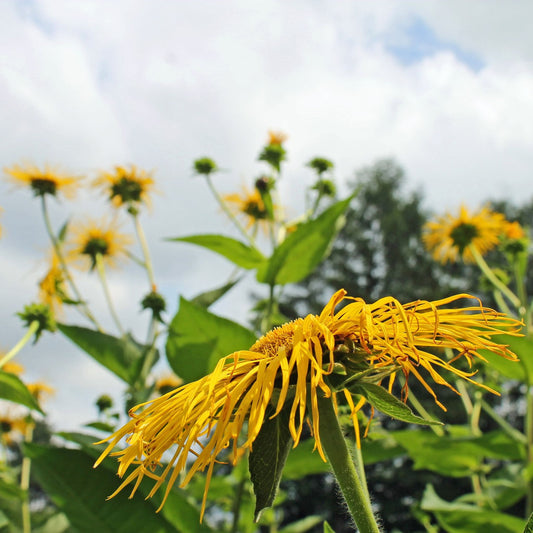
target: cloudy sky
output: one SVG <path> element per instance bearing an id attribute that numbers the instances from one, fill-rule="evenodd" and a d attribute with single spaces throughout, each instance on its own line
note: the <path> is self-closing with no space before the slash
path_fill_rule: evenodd
<path id="1" fill-rule="evenodd" d="M 303 164 L 317 154 L 336 162 L 336 179 L 342 187 L 357 169 L 387 155 L 395 157 L 408 173 L 408 188 L 423 190 L 427 206 L 435 210 L 453 208 L 462 200 L 475 207 L 488 198 L 504 197 L 518 202 L 531 197 L 533 160 L 533 35 L 530 30 L 533 8 L 532 2 L 402 0 L 373 2 L 309 0 L 251 2 L 247 1 L 87 0 L 5 0 L 0 3 L 0 103 L 2 107 L 0 161 L 2 167 L 25 161 L 54 164 L 73 174 L 93 177 L 98 170 L 129 162 L 154 171 L 158 190 L 152 211 L 141 217 L 152 246 L 157 280 L 173 312 L 180 293 L 187 297 L 224 282 L 231 268 L 224 260 L 187 245 L 164 242 L 163 237 L 230 230 L 202 180 L 191 175 L 192 160 L 204 154 L 213 157 L 226 171 L 216 179 L 222 192 L 229 192 L 254 179 L 263 169 L 255 159 L 269 129 L 286 131 L 288 156 L 280 195 L 294 215 L 301 206 L 301 189 L 313 179 Z M 36 282 L 46 269 L 43 258 L 48 247 L 38 205 L 28 191 L 15 190 L 3 180 L 0 184 L 2 238 L 0 242 L 0 349 L 7 350 L 24 334 L 14 313 L 36 296 Z M 27 347 L 20 355 L 28 380 L 44 379 L 57 387 L 56 395 L 48 404 L 52 422 L 59 429 L 69 428 L 95 417 L 94 399 L 104 391 L 120 396 L 122 384 L 59 336 L 46 335 L 34 348 Z M 138 317 L 138 301 L 147 289 L 143 273 L 131 266 L 111 275 L 113 296 L 131 330 L 144 332 L 146 317 Z M 52 202 L 52 218 L 58 228 L 66 218 L 103 213 L 102 203 L 95 194 L 84 193 L 77 203 Z M 239 321 L 246 322 L 246 291 L 242 290 L 222 301 L 216 310 Z M 101 320 L 109 320 L 94 278 L 81 282 Z"/>

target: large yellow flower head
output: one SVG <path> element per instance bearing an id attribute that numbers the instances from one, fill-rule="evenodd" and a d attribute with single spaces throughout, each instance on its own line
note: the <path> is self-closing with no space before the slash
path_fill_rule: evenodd
<path id="1" fill-rule="evenodd" d="M 18 186 L 30 188 L 35 196 L 43 196 L 47 195 L 56 196 L 60 192 L 68 198 L 72 198 L 79 188 L 80 178 L 60 174 L 51 167 L 47 165 L 41 169 L 34 165 L 29 164 L 25 166 L 15 165 L 13 167 L 4 169 L 11 182 Z"/>
<path id="2" fill-rule="evenodd" d="M 126 254 L 127 246 L 132 243 L 132 238 L 128 235 L 118 232 L 119 226 L 116 220 L 107 220 L 103 219 L 100 221 L 90 220 L 72 228 L 74 236 L 72 247 L 69 253 L 69 257 L 73 260 L 84 258 L 89 261 L 90 269 L 94 270 L 99 255 L 107 265 L 112 267 L 116 266 L 116 260 Z"/>
<path id="3" fill-rule="evenodd" d="M 103 172 L 95 179 L 93 183 L 96 187 L 101 189 L 106 194 L 113 205 L 118 208 L 125 205 L 129 208 L 136 208 L 141 204 L 150 205 L 150 194 L 153 190 L 154 185 L 154 181 L 150 173 L 131 165 L 129 168 L 121 166 L 116 166 L 113 172 Z"/>
<path id="4" fill-rule="evenodd" d="M 466 262 L 474 263 L 475 259 L 470 247 L 474 247 L 482 256 L 493 248 L 499 243 L 499 237 L 505 230 L 508 223 L 503 214 L 494 212 L 487 207 L 483 207 L 478 211 L 471 214 L 466 207 L 462 205 L 457 216 L 449 212 L 426 224 L 423 239 L 427 249 L 432 252 L 434 259 L 442 263 L 456 262 L 461 258 Z"/>
<path id="5" fill-rule="evenodd" d="M 346 298 L 345 290 L 339 290 L 319 315 L 309 315 L 274 329 L 258 340 L 250 349 L 236 352 L 220 360 L 211 374 L 195 382 L 186 384 L 154 400 L 138 406 L 130 411 L 131 421 L 105 440 L 110 442 L 95 466 L 109 454 L 119 457 L 118 475 L 127 477 L 112 496 L 133 482 L 132 496 L 145 475 L 155 480 L 150 496 L 168 479 L 165 498 L 183 470 L 180 486 L 187 485 L 196 472 L 208 469 L 202 514 L 215 462 L 219 462 L 221 452 L 232 446 L 234 463 L 252 446 L 267 418 L 276 418 L 282 411 L 290 413 L 288 427 L 295 446 L 299 443 L 304 423 L 309 422 L 319 454 L 325 460 L 319 429 L 318 399 L 342 392 L 352 409 L 352 417 L 356 425 L 356 411 L 362 405 L 360 401 L 355 406 L 346 376 L 362 375 L 378 384 L 387 378 L 390 391 L 397 372 L 415 376 L 436 400 L 436 395 L 426 379 L 453 388 L 439 372 L 444 369 L 470 381 L 473 374 L 456 368 L 453 363 L 461 357 L 483 359 L 478 350 L 488 349 L 506 358 L 517 359 L 506 347 L 491 340 L 491 336 L 504 332 L 517 333 L 521 323 L 480 305 L 463 308 L 446 308 L 447 304 L 472 297 L 460 295 L 433 302 L 418 301 L 403 305 L 391 297 L 369 304 L 358 298 Z M 448 361 L 427 350 L 435 347 L 452 349 L 458 352 L 454 360 Z M 123 450 L 112 452 L 114 448 L 124 436 L 129 446 Z M 165 467 L 161 467 L 163 456 L 171 447 L 170 460 Z M 334 308 L 344 300 L 350 302 L 337 313 Z"/>

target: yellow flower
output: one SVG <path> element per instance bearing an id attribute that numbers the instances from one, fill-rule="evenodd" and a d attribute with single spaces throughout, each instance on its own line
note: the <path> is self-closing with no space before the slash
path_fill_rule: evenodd
<path id="1" fill-rule="evenodd" d="M 288 137 L 285 133 L 281 132 L 276 132 L 271 130 L 267 132 L 269 137 L 268 140 L 268 145 L 272 146 L 273 145 L 281 145 L 286 141 Z"/>
<path id="2" fill-rule="evenodd" d="M 24 167 L 16 165 L 11 168 L 5 168 L 4 171 L 15 185 L 25 187 L 29 186 L 33 192 L 34 196 L 44 196 L 48 194 L 56 197 L 58 192 L 62 192 L 68 198 L 72 198 L 75 194 L 79 186 L 80 178 L 60 174 L 51 167 L 47 165 L 42 170 L 34 165 L 29 164 Z"/>
<path id="3" fill-rule="evenodd" d="M 94 180 L 93 184 L 104 191 L 114 206 L 118 208 L 123 205 L 132 206 L 136 206 L 142 203 L 149 206 L 150 202 L 149 192 L 152 192 L 154 183 L 150 173 L 149 173 L 132 165 L 128 168 L 120 166 L 115 167 L 114 172 L 103 172 Z"/>
<path id="4" fill-rule="evenodd" d="M 504 231 L 507 222 L 503 214 L 491 211 L 487 206 L 474 213 L 470 214 L 467 208 L 462 204 L 458 216 L 448 213 L 434 221 L 426 224 L 423 239 L 427 249 L 433 254 L 434 259 L 442 263 L 458 261 L 460 257 L 466 262 L 475 263 L 474 256 L 469 248 L 471 244 L 482 256 L 499 244 L 499 237 Z"/>
<path id="5" fill-rule="evenodd" d="M 68 298 L 67 291 L 65 285 L 65 275 L 58 258 L 54 251 L 51 255 L 50 267 L 46 274 L 39 282 L 39 300 L 50 307 L 54 315 L 61 314 L 64 300 Z"/>
<path id="6" fill-rule="evenodd" d="M 95 268 L 97 260 L 97 256 L 100 255 L 106 264 L 112 267 L 116 266 L 116 259 L 126 254 L 127 247 L 132 241 L 131 237 L 118 231 L 119 226 L 115 219 L 110 221 L 103 219 L 99 222 L 90 219 L 86 223 L 73 227 L 74 241 L 71 249 L 69 253 L 69 258 L 74 260 L 76 259 L 85 258 L 89 260 L 91 270 Z"/>
<path id="7" fill-rule="evenodd" d="M 504 231 L 504 236 L 509 239 L 516 240 L 521 239 L 525 237 L 525 233 L 522 227 L 519 222 L 515 221 L 513 222 L 509 222 L 505 224 Z"/>
<path id="8" fill-rule="evenodd" d="M 36 383 L 25 384 L 30 392 L 38 402 L 41 402 L 45 394 L 47 395 L 51 395 L 55 392 L 54 388 L 43 382 L 34 382 Z"/>
<path id="9" fill-rule="evenodd" d="M 259 191 L 255 187 L 252 192 L 245 186 L 243 186 L 241 194 L 235 193 L 224 195 L 223 199 L 228 204 L 230 208 L 235 214 L 243 216 L 246 221 L 247 228 L 250 228 L 256 224 L 265 225 L 269 215 Z M 273 209 L 277 209 L 275 205 Z"/>
<path id="10" fill-rule="evenodd" d="M 0 442 L 6 446 L 10 446 L 24 437 L 26 430 L 29 425 L 25 418 L 26 417 L 14 416 L 8 412 L 0 414 Z"/>
<path id="11" fill-rule="evenodd" d="M 418 301 L 403 305 L 393 298 L 385 298 L 369 305 L 359 298 L 346 298 L 346 291 L 341 290 L 334 294 L 319 316 L 309 315 L 274 329 L 261 338 L 248 350 L 239 351 L 221 359 L 211 374 L 195 382 L 186 384 L 159 398 L 133 408 L 130 412 L 132 420 L 104 441 L 110 441 L 95 467 L 109 454 L 119 458 L 118 475 L 123 478 L 131 464 L 134 468 L 111 497 L 133 482 L 132 496 L 145 475 L 156 480 L 149 497 L 168 479 L 162 506 L 179 473 L 185 471 L 180 486 L 185 487 L 197 471 L 208 470 L 202 508 L 203 514 L 214 465 L 222 459 L 218 456 L 227 448 L 232 446 L 234 463 L 252 446 L 267 416 L 274 418 L 284 409 L 290 410 L 289 429 L 295 447 L 299 442 L 304 422 L 309 421 L 319 454 L 325 460 L 319 430 L 318 396 L 330 397 L 342 391 L 352 409 L 352 417 L 355 425 L 361 400 L 355 406 L 345 381 L 338 382 L 340 366 L 352 377 L 365 368 L 365 380 L 373 376 L 378 384 L 388 375 L 390 391 L 397 372 L 402 372 L 406 378 L 412 373 L 436 400 L 436 395 L 421 371 L 438 384 L 453 388 L 438 371 L 447 370 L 471 382 L 472 373 L 458 369 L 452 363 L 464 356 L 470 364 L 474 358 L 484 359 L 478 350 L 488 349 L 506 358 L 517 359 L 507 347 L 493 342 L 490 337 L 505 331 L 516 335 L 521 323 L 480 305 L 463 308 L 445 308 L 449 304 L 473 297 L 462 294 L 434 302 Z M 447 361 L 426 350 L 436 347 L 453 349 L 459 353 L 453 360 Z M 168 465 L 156 472 L 165 452 L 175 445 Z M 113 452 L 113 448 L 125 437 L 128 445 L 124 450 Z M 344 300 L 351 302 L 335 314 L 335 307 Z M 275 413 L 266 415 L 268 408 Z"/>
<path id="12" fill-rule="evenodd" d="M 18 376 L 24 373 L 24 367 L 14 361 L 7 361 L 0 369 L 2 371 L 14 374 Z M 0 359 L 2 358 L 2 354 L 0 354 Z"/>

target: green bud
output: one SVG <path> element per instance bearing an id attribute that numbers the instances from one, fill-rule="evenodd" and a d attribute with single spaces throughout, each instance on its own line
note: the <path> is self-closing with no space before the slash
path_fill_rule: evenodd
<path id="1" fill-rule="evenodd" d="M 278 172 L 280 172 L 281 164 L 286 158 L 286 151 L 281 144 L 269 144 L 264 147 L 258 158 L 258 160 L 267 162 L 269 164 Z"/>
<path id="2" fill-rule="evenodd" d="M 166 302 L 162 295 L 155 291 L 152 291 L 146 295 L 141 302 L 142 309 L 150 309 L 152 312 L 155 319 L 163 323 L 164 322 L 160 314 L 166 310 Z"/>
<path id="3" fill-rule="evenodd" d="M 269 192 L 275 187 L 276 181 L 273 177 L 267 176 L 262 176 L 256 180 L 255 185 L 256 188 L 261 194 Z"/>
<path id="4" fill-rule="evenodd" d="M 194 161 L 194 168 L 196 173 L 200 175 L 204 175 L 208 176 L 218 170 L 216 163 L 211 159 L 207 157 L 203 157 L 198 159 Z"/>
<path id="5" fill-rule="evenodd" d="M 33 322 L 38 321 L 38 327 L 35 333 L 34 343 L 36 343 L 43 331 L 47 331 L 54 332 L 57 327 L 50 308 L 48 305 L 39 303 L 33 303 L 25 306 L 22 312 L 16 314 L 23 320 L 25 326 L 29 327 Z"/>
<path id="6" fill-rule="evenodd" d="M 109 395 L 105 394 L 103 394 L 97 399 L 95 403 L 99 413 L 100 414 L 112 408 L 113 406 L 113 400 Z"/>
<path id="7" fill-rule="evenodd" d="M 323 173 L 331 169 L 333 169 L 334 165 L 330 160 L 320 157 L 316 157 L 307 163 L 307 166 L 311 168 L 316 171 L 319 176 Z"/>
<path id="8" fill-rule="evenodd" d="M 332 180 L 325 179 L 319 179 L 311 188 L 312 190 L 316 190 L 320 196 L 334 197 L 336 193 L 336 187 Z"/>

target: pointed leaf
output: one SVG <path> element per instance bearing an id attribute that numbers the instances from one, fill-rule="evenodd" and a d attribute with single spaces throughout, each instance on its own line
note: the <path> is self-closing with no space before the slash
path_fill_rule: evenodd
<path id="1" fill-rule="evenodd" d="M 519 358 L 520 362 L 506 359 L 494 353 L 487 350 L 480 350 L 480 354 L 487 359 L 489 366 L 495 369 L 504 376 L 511 379 L 515 379 L 527 384 L 533 384 L 533 339 L 526 337 L 515 337 L 508 335 L 499 335 L 493 337 L 493 341 L 500 344 L 507 345 Z"/>
<path id="2" fill-rule="evenodd" d="M 293 442 L 289 430 L 290 409 L 283 409 L 274 419 L 268 419 L 274 410 L 269 408 L 265 416 L 265 420 L 257 437 L 254 442 L 249 458 L 249 466 L 250 474 L 256 499 L 256 505 L 253 519 L 257 522 L 263 509 L 272 505 L 278 489 L 285 463 Z"/>
<path id="3" fill-rule="evenodd" d="M 209 307 L 223 296 L 237 284 L 241 280 L 239 279 L 227 283 L 218 288 L 206 291 L 199 294 L 192 299 L 190 303 L 203 307 L 207 309 Z"/>
<path id="4" fill-rule="evenodd" d="M 333 205 L 315 219 L 299 225 L 295 232 L 289 235 L 281 245 L 277 247 L 267 263 L 258 271 L 257 280 L 271 285 L 293 283 L 300 281 L 310 274 L 327 255 L 332 244 L 338 232 L 344 224 L 344 214 L 354 195 Z"/>
<path id="5" fill-rule="evenodd" d="M 15 375 L 9 372 L 0 371 L 0 398 L 23 405 L 31 409 L 36 410 L 43 414 L 44 414 L 37 402 L 35 398 L 20 379 Z"/>
<path id="6" fill-rule="evenodd" d="M 311 515 L 301 519 L 293 522 L 285 526 L 279 530 L 279 533 L 305 533 L 313 527 L 323 521 L 323 517 L 316 515 Z"/>
<path id="7" fill-rule="evenodd" d="M 144 359 L 152 347 L 138 343 L 129 333 L 121 338 L 115 337 L 98 331 L 83 327 L 63 324 L 58 324 L 58 329 L 67 337 L 98 362 L 114 373 L 128 384 L 133 385 L 140 375 Z M 158 360 L 157 353 L 153 363 Z"/>
<path id="8" fill-rule="evenodd" d="M 323 533 L 335 533 L 332 527 L 331 527 L 327 521 L 326 520 L 323 524 Z"/>
<path id="9" fill-rule="evenodd" d="M 389 393 L 381 386 L 369 383 L 359 383 L 349 388 L 351 391 L 364 396 L 371 405 L 383 413 L 401 421 L 422 425 L 443 425 L 439 421 L 423 419 L 414 414 L 408 406 Z"/>
<path id="10" fill-rule="evenodd" d="M 533 533 L 533 512 L 529 517 L 528 521 L 526 525 L 523 533 Z"/>
<path id="11" fill-rule="evenodd" d="M 201 235 L 195 235 L 183 237 L 170 238 L 166 240 L 185 242 L 195 244 L 204 247 L 225 257 L 238 266 L 247 269 L 254 269 L 259 267 L 266 259 L 260 251 L 253 247 L 251 247 L 236 239 L 222 235 L 214 234 L 205 234 Z"/>
<path id="12" fill-rule="evenodd" d="M 170 325 L 166 346 L 167 359 L 174 372 L 187 382 L 193 381 L 202 377 L 212 370 L 220 358 L 242 349 L 249 349 L 256 341 L 256 335 L 246 328 L 228 319 L 216 315 L 199 306 L 181 297 L 179 308 Z"/>

